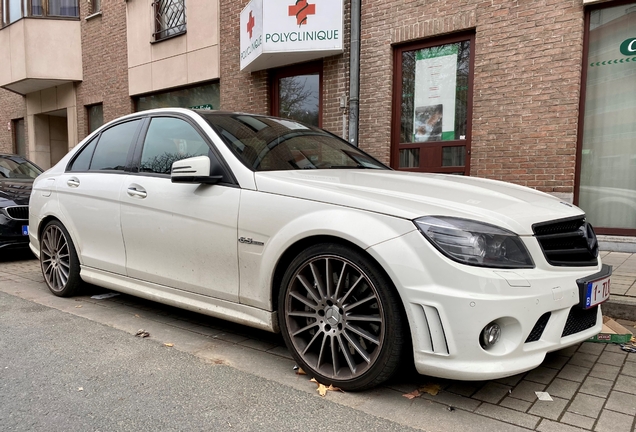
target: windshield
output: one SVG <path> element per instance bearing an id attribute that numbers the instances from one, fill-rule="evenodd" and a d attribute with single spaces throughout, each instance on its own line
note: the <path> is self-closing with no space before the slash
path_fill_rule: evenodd
<path id="1" fill-rule="evenodd" d="M 354 169 L 358 168 L 379 169 L 388 169 L 385 165 L 348 143 L 322 130 L 290 120 L 269 117 L 238 114 L 208 113 L 199 113 L 215 130 L 228 146 L 247 167 L 256 171 L 314 169 Z"/>
<path id="2" fill-rule="evenodd" d="M 19 157 L 13 157 L 9 156 L 7 157 L 0 157 L 0 180 L 5 178 L 14 179 L 34 179 L 43 172 L 40 169 L 31 163 Z"/>

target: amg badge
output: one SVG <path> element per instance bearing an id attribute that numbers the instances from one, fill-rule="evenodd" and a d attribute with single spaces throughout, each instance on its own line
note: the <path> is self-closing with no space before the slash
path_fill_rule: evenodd
<path id="1" fill-rule="evenodd" d="M 238 240 L 240 243 L 257 245 L 262 246 L 265 244 L 262 242 L 256 241 L 251 238 L 240 237 Z"/>

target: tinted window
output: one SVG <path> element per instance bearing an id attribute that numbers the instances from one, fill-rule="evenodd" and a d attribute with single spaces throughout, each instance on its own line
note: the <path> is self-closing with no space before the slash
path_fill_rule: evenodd
<path id="1" fill-rule="evenodd" d="M 163 174 L 170 174 L 172 163 L 182 159 L 198 156 L 209 156 L 209 148 L 207 144 L 191 125 L 181 119 L 164 117 L 152 119 L 145 139 L 139 171 Z"/>
<path id="2" fill-rule="evenodd" d="M 134 120 L 110 128 L 103 132 L 101 134 L 90 165 L 90 170 L 124 170 L 126 163 L 129 150 L 140 120 Z"/>
<path id="3" fill-rule="evenodd" d="M 70 167 L 69 166 L 69 171 L 88 171 L 97 141 L 97 139 L 93 139 L 90 143 L 83 148 L 75 158 Z"/>

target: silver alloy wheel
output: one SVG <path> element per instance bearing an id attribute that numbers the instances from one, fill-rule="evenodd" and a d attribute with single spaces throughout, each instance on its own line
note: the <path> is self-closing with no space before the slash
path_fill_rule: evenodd
<path id="1" fill-rule="evenodd" d="M 44 277 L 50 289 L 57 292 L 62 291 L 66 286 L 69 278 L 70 270 L 70 258 L 68 242 L 64 233 L 57 225 L 51 224 L 47 226 L 42 234 L 41 253 L 41 264 Z"/>
<path id="2" fill-rule="evenodd" d="M 372 367 L 380 352 L 384 341 L 385 327 L 383 307 L 376 287 L 362 270 L 350 261 L 342 257 L 330 255 L 322 255 L 310 259 L 301 265 L 290 281 L 285 298 L 285 320 L 290 338 L 298 355 L 315 371 L 329 379 L 340 380 L 351 380 L 361 376 Z"/>

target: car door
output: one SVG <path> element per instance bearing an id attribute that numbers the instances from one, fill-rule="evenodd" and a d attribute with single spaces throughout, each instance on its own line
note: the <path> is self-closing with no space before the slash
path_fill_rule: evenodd
<path id="1" fill-rule="evenodd" d="M 132 159 L 134 143 L 138 136 L 142 119 L 133 119 L 115 125 L 106 129 L 84 146 L 72 160 L 57 184 L 58 200 L 65 226 L 72 234 L 82 265 L 120 274 L 125 274 L 125 252 L 121 231 L 119 198 L 121 187 L 126 177 L 125 169 Z"/>
<path id="2" fill-rule="evenodd" d="M 237 225 L 240 189 L 232 183 L 226 170 L 224 180 L 216 185 L 172 183 L 170 177 L 171 166 L 174 161 L 190 157 L 206 155 L 211 158 L 213 166 L 219 167 L 219 160 L 206 141 L 193 125 L 182 118 L 162 116 L 151 118 L 141 149 L 136 151 L 137 171 L 125 177 L 121 190 L 121 222 L 126 251 L 126 268 L 128 276 L 190 292 L 238 302 L 238 290 Z"/>

